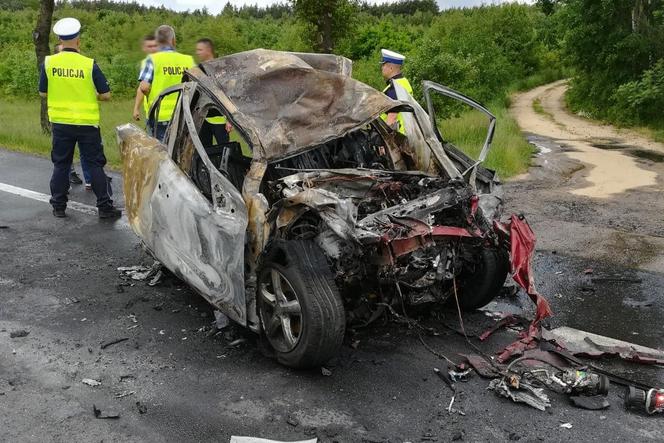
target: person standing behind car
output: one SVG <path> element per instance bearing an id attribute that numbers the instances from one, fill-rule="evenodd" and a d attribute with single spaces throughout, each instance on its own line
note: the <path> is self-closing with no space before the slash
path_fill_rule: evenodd
<path id="1" fill-rule="evenodd" d="M 393 100 L 397 100 L 396 91 L 393 84 L 397 83 L 401 86 L 412 96 L 413 91 L 409 82 L 402 74 L 402 68 L 405 58 L 403 55 L 386 49 L 381 49 L 381 72 L 383 77 L 387 83 L 387 87 L 382 91 Z M 400 113 L 393 112 L 380 116 L 385 120 L 388 125 L 402 134 L 405 134 L 405 130 L 403 118 Z"/>
<path id="2" fill-rule="evenodd" d="M 162 25 L 157 28 L 155 35 L 159 48 L 157 52 L 148 56 L 144 68 L 139 75 L 140 89 L 148 98 L 148 110 L 158 98 L 161 92 L 170 87 L 181 83 L 182 77 L 186 70 L 194 67 L 195 63 L 191 56 L 176 52 L 176 39 L 175 32 L 171 26 Z M 168 124 L 172 117 L 177 102 L 178 94 L 170 94 L 161 101 L 158 114 L 154 118 L 148 117 L 147 125 L 149 133 L 163 142 Z"/>
<path id="3" fill-rule="evenodd" d="M 140 71 L 144 70 L 147 60 L 147 56 L 148 56 L 158 51 L 158 46 L 154 34 L 148 34 L 143 38 L 141 46 L 146 57 L 141 61 Z M 141 92 L 140 83 L 137 88 L 133 112 L 132 116 L 134 120 L 139 121 L 140 119 L 140 109 L 143 107 L 146 120 L 147 120 L 149 109 L 146 96 Z"/>
<path id="4" fill-rule="evenodd" d="M 100 218 L 118 218 L 122 212 L 114 207 L 109 191 L 110 185 L 103 168 L 106 164 L 99 126 L 100 117 L 98 101 L 110 100 L 110 90 L 107 80 L 93 59 L 84 56 L 79 53 L 81 24 L 76 18 L 65 18 L 57 21 L 52 30 L 59 38 L 63 48 L 60 53 L 46 57 L 41 69 L 39 85 L 40 95 L 47 98 L 48 117 L 52 125 L 52 147 L 51 156 L 54 167 L 50 183 L 51 193 L 51 202 L 54 217 L 66 217 L 65 210 L 67 206 L 70 174 L 75 145 L 78 143 L 81 157 L 89 167 L 92 188 L 97 198 L 98 213 Z"/>
<path id="5" fill-rule="evenodd" d="M 232 126 L 223 115 L 214 115 L 206 118 L 199 132 L 199 137 L 204 147 L 212 146 L 213 135 L 217 145 L 229 142 L 229 134 L 232 130 Z M 196 48 L 196 53 L 199 63 L 206 62 L 215 58 L 213 41 L 208 38 L 203 38 L 197 41 Z"/>
<path id="6" fill-rule="evenodd" d="M 81 167 L 83 175 L 85 180 L 85 184 L 86 190 L 91 190 L 91 177 L 88 171 L 87 166 L 81 157 Z M 83 182 L 76 172 L 73 166 L 70 171 L 70 184 L 81 185 Z M 57 54 L 61 52 L 63 48 L 62 44 L 58 43 L 53 47 L 53 55 Z"/>

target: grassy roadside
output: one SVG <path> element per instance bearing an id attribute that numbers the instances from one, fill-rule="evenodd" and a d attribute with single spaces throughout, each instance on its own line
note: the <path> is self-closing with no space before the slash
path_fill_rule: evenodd
<path id="1" fill-rule="evenodd" d="M 23 152 L 45 156 L 49 156 L 51 145 L 50 136 L 43 134 L 39 126 L 39 100 L 14 100 L 0 99 L 0 113 L 3 121 L 0 127 L 0 146 Z M 522 172 L 528 168 L 532 149 L 522 136 L 518 127 L 507 111 L 506 103 L 499 102 L 489 106 L 498 119 L 493 145 L 486 162 L 487 166 L 498 171 L 501 177 L 506 178 Z M 447 139 L 473 156 L 477 156 L 484 140 L 487 124 L 486 118 L 479 113 L 469 112 L 458 117 L 444 121 L 441 126 L 441 130 Z M 113 169 L 121 169 L 121 157 L 116 143 L 115 126 L 131 121 L 130 113 L 133 103 L 131 99 L 116 99 L 110 102 L 101 104 L 101 131 L 109 167 Z"/>
<path id="2" fill-rule="evenodd" d="M 50 136 L 41 132 L 39 120 L 40 107 L 39 100 L 14 100 L 0 99 L 0 114 L 2 118 L 2 124 L 0 124 L 0 146 L 17 151 L 46 156 L 50 156 L 51 144 Z M 105 153 L 110 169 L 121 169 L 121 160 L 116 141 L 115 130 L 116 126 L 130 121 L 134 101 L 130 99 L 121 99 L 101 104 L 101 130 Z"/>
<path id="3" fill-rule="evenodd" d="M 528 169 L 534 149 L 523 136 L 515 120 L 509 115 L 507 103 L 498 102 L 489 104 L 488 108 L 497 117 L 496 128 L 491 149 L 484 164 L 488 168 L 496 170 L 500 177 L 504 179 L 520 174 Z M 444 120 L 439 123 L 439 128 L 444 138 L 461 149 L 473 158 L 477 158 L 482 147 L 488 129 L 488 120 L 486 116 L 476 111 L 469 111 L 455 118 Z"/>

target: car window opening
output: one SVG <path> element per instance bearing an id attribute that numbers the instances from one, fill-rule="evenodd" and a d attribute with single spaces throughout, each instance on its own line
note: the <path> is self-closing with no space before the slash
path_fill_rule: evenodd
<path id="1" fill-rule="evenodd" d="M 222 174 L 234 185 L 236 189 L 241 190 L 243 181 L 251 162 L 251 149 L 248 144 L 237 131 L 227 132 L 226 126 L 227 118 L 218 108 L 210 107 L 204 117 L 197 125 L 198 136 L 205 149 L 205 153 L 218 172 Z M 211 201 L 211 188 L 210 173 L 198 152 L 194 152 L 191 167 L 190 175 L 199 189 Z"/>

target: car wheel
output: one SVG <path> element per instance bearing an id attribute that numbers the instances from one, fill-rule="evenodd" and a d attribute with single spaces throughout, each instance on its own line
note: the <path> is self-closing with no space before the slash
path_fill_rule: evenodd
<path id="1" fill-rule="evenodd" d="M 278 361 L 287 366 L 297 368 L 308 368 L 322 365 L 338 353 L 342 343 L 345 330 L 345 315 L 342 300 L 329 265 L 323 252 L 313 241 L 283 241 L 274 244 L 259 271 L 257 302 L 263 334 L 269 344 L 274 350 Z"/>
<path id="2" fill-rule="evenodd" d="M 459 301 L 460 307 L 464 310 L 473 310 L 478 309 L 490 303 L 499 292 L 505 282 L 509 269 L 509 259 L 506 253 L 502 251 L 494 249 L 482 249 L 477 262 L 473 269 L 464 269 L 461 273 L 459 280 L 460 286 Z"/>

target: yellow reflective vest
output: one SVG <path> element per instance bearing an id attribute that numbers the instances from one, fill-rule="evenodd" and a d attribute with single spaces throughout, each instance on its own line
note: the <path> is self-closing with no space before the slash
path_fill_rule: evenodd
<path id="1" fill-rule="evenodd" d="M 64 51 L 58 54 L 45 57 L 44 68 L 48 83 L 47 100 L 49 121 L 53 123 L 92 126 L 98 126 L 100 120 L 99 107 L 96 88 L 92 76 L 94 60 L 76 52 Z"/>
<path id="2" fill-rule="evenodd" d="M 183 74 L 195 65 L 192 57 L 173 51 L 162 51 L 150 55 L 153 65 L 153 79 L 148 97 L 148 109 L 150 108 L 161 92 L 170 87 L 181 83 Z M 163 98 L 160 105 L 159 113 L 157 117 L 157 122 L 166 122 L 171 120 L 178 98 L 178 94 L 171 94 Z"/>
<path id="3" fill-rule="evenodd" d="M 407 91 L 412 96 L 413 91 L 411 86 L 409 82 L 406 78 L 402 77 L 400 78 L 392 79 L 389 81 L 397 83 Z M 399 122 L 398 132 L 405 135 L 405 128 L 403 116 L 398 112 L 397 117 L 398 124 Z M 387 119 L 387 114 L 382 114 L 381 118 L 386 121 Z M 390 84 L 383 90 L 384 94 L 391 86 Z"/>
<path id="4" fill-rule="evenodd" d="M 227 120 L 225 116 L 216 116 L 212 117 L 207 117 L 205 120 L 209 123 L 215 125 L 226 124 Z"/>

